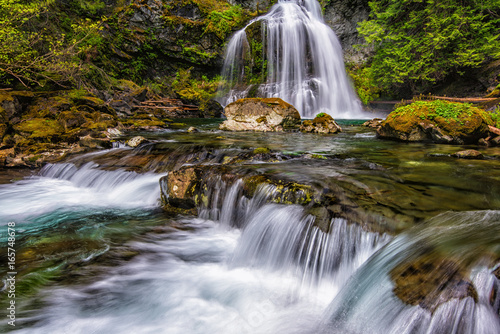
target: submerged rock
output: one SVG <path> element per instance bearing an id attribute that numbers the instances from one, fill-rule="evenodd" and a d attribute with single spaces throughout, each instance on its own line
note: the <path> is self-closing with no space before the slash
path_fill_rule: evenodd
<path id="1" fill-rule="evenodd" d="M 453 157 L 465 159 L 481 159 L 483 158 L 483 154 L 480 152 L 476 150 L 471 150 L 473 149 L 469 150 L 466 150 L 457 152 L 451 155 L 453 156 Z"/>
<path id="2" fill-rule="evenodd" d="M 428 257 L 423 256 L 410 263 L 402 263 L 391 271 L 391 277 L 395 285 L 393 290 L 396 296 L 406 303 L 412 305 L 418 305 L 427 310 L 434 312 L 438 306 L 448 301 L 453 298 L 461 298 L 472 297 L 476 302 L 478 298 L 477 292 L 472 283 L 458 263 L 448 259 Z"/>
<path id="3" fill-rule="evenodd" d="M 316 133 L 329 134 L 334 134 L 342 131 L 341 127 L 340 127 L 329 114 L 320 113 L 312 120 L 304 120 L 300 128 L 300 132 Z"/>
<path id="4" fill-rule="evenodd" d="M 400 107 L 390 113 L 386 119 L 377 130 L 377 134 L 380 138 L 395 139 L 403 141 L 431 141 L 436 143 L 455 144 L 475 144 L 482 138 L 488 137 L 489 132 L 488 123 L 492 123 L 490 117 L 482 110 L 467 104 L 458 103 L 436 100 L 438 101 L 418 101 L 408 105 Z"/>
<path id="5" fill-rule="evenodd" d="M 230 104 L 225 109 L 225 114 L 227 118 L 220 126 L 220 130 L 237 131 L 278 131 L 295 130 L 299 128 L 301 119 L 298 111 L 293 106 L 278 98 L 249 98 L 245 99 L 241 99 Z"/>

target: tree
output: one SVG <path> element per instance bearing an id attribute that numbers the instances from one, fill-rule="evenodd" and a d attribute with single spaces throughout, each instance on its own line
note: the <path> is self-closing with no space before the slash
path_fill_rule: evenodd
<path id="1" fill-rule="evenodd" d="M 20 0 L 0 0 L 0 86 L 10 86 L 17 81 L 26 86 L 35 85 L 44 86 L 48 81 L 63 86 L 69 83 L 75 85 L 81 79 L 83 62 L 82 55 L 89 51 L 99 40 L 100 22 L 94 22 L 89 19 L 68 23 L 64 29 L 51 11 L 56 0 L 36 0 L 32 1 Z"/>
<path id="2" fill-rule="evenodd" d="M 413 94 L 422 92 L 453 73 L 462 74 L 489 61 L 500 58 L 500 1 L 496 0 L 377 0 L 369 2 L 371 10 L 370 18 L 360 23 L 358 30 L 370 46 L 374 47 L 375 53 L 371 65 L 371 72 L 375 81 L 386 90 L 405 87 L 410 89 Z"/>

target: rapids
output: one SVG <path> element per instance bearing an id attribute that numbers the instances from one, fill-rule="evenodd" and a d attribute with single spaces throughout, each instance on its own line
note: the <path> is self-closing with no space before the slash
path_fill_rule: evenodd
<path id="1" fill-rule="evenodd" d="M 47 165 L 35 174 L 0 186 L 1 243 L 5 246 L 7 221 L 16 223 L 16 333 L 393 333 L 499 333 L 500 281 L 493 273 L 498 267 L 500 248 L 500 171 L 498 167 L 498 148 L 483 148 L 488 160 L 456 160 L 445 155 L 458 148 L 443 145 L 409 144 L 375 140 L 372 130 L 357 127 L 356 122 L 342 124 L 346 131 L 334 137 L 303 134 L 255 133 L 225 133 L 223 140 L 216 121 L 196 121 L 201 132 L 192 135 L 182 130 L 145 134 L 154 142 L 132 149 L 119 146 L 110 150 L 72 157 L 60 163 Z M 474 292 L 471 296 L 451 298 L 432 307 L 427 304 L 406 304 L 395 295 L 392 274 L 400 264 L 433 257 L 451 259 L 463 268 L 464 280 Z M 245 184 L 239 175 L 255 173 L 306 184 L 333 192 L 347 215 L 330 219 L 327 226 L 320 227 L 305 205 L 275 203 L 279 189 L 273 184 L 260 183 L 252 197 L 245 195 Z M 228 174 L 212 174 L 205 191 L 208 199 L 199 206 L 197 216 L 165 214 L 160 208 L 161 178 L 184 165 L 223 171 Z M 251 156 L 253 148 L 267 145 L 274 153 L 268 157 Z M 7 317 L 0 321 L 1 332 L 11 331 Z M 5 309 L 8 299 L 4 290 L 0 306 Z M 1 274 L 6 288 L 7 268 L 3 265 Z M 233 165 L 225 163 L 238 157 L 243 160 Z M 2 248 L 2 265 L 8 261 Z"/>

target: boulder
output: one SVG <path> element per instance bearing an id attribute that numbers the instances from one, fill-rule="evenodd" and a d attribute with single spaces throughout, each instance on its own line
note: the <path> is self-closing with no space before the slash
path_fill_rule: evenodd
<path id="1" fill-rule="evenodd" d="M 329 134 L 334 134 L 342 131 L 341 127 L 340 127 L 329 114 L 320 113 L 312 120 L 304 120 L 300 128 L 300 132 L 316 133 Z"/>
<path id="2" fill-rule="evenodd" d="M 278 98 L 249 98 L 237 100 L 225 107 L 225 114 L 227 118 L 220 126 L 220 130 L 237 131 L 278 131 L 295 130 L 299 128 L 300 124 L 300 114 L 293 106 Z"/>
<path id="3" fill-rule="evenodd" d="M 436 100 L 437 101 L 417 101 L 408 105 L 400 107 L 390 113 L 386 119 L 377 130 L 378 137 L 383 138 L 414 142 L 417 141 L 429 141 L 437 143 L 452 144 L 476 144 L 482 138 L 487 138 L 489 134 L 489 124 L 492 121 L 487 113 L 480 109 L 467 104 Z"/>

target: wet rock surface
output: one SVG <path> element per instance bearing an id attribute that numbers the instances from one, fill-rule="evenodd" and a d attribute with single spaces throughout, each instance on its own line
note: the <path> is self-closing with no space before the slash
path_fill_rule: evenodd
<path id="1" fill-rule="evenodd" d="M 471 281 L 467 278 L 467 274 L 458 263 L 446 258 L 436 258 L 423 256 L 410 263 L 402 263 L 391 271 L 391 277 L 395 285 L 393 292 L 404 302 L 411 305 L 418 305 L 432 313 L 442 304 L 453 298 L 460 299 L 470 297 L 478 302 L 478 295 Z"/>

